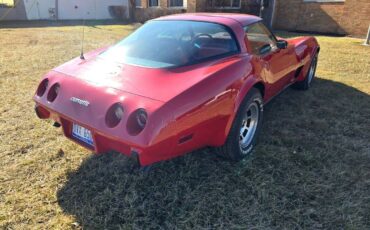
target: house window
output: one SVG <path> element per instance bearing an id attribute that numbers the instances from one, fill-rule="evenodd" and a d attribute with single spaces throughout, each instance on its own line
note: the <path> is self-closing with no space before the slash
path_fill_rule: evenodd
<path id="1" fill-rule="evenodd" d="M 135 6 L 137 7 L 141 7 L 142 5 L 141 4 L 141 0 L 135 0 Z"/>
<path id="2" fill-rule="evenodd" d="M 172 7 L 184 7 L 184 0 L 169 0 L 169 6 Z"/>
<path id="3" fill-rule="evenodd" d="M 14 0 L 0 0 L 0 8 L 10 8 L 15 6 L 15 4 Z"/>
<path id="4" fill-rule="evenodd" d="M 158 7 L 159 5 L 159 0 L 148 0 L 148 6 L 151 7 Z"/>
<path id="5" fill-rule="evenodd" d="M 227 9 L 234 8 L 240 8 L 241 6 L 241 1 L 239 0 L 208 0 L 207 3 L 207 7 L 212 8 L 223 8 Z"/>

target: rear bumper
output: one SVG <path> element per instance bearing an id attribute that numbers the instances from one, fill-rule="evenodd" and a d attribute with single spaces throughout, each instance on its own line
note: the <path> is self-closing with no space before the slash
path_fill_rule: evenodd
<path id="1" fill-rule="evenodd" d="M 123 154 L 133 159 L 140 166 L 150 165 L 151 164 L 163 160 L 161 155 L 155 154 L 155 152 L 161 151 L 160 146 L 166 146 L 166 144 L 157 145 L 153 146 L 141 146 L 134 143 L 130 143 L 120 138 L 115 137 L 108 134 L 104 133 L 78 121 L 76 121 L 64 115 L 57 112 L 51 110 L 40 104 L 36 103 L 35 108 L 35 112 L 37 116 L 41 119 L 50 119 L 56 122 L 61 125 L 64 134 L 67 138 L 80 145 L 94 152 L 99 154 L 104 153 L 111 151 L 115 151 Z M 72 134 L 72 128 L 73 124 L 77 124 L 90 130 L 92 134 L 94 144 L 93 146 L 83 142 L 76 138 Z"/>

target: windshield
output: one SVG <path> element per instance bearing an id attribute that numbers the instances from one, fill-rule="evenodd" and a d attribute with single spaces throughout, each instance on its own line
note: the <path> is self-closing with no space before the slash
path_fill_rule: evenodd
<path id="1" fill-rule="evenodd" d="M 238 49 L 237 43 L 226 27 L 218 24 L 205 22 L 187 21 L 150 21 L 142 26 L 136 31 L 120 42 L 101 54 L 102 57 L 123 63 L 148 67 L 157 68 L 162 68 L 186 65 L 195 63 L 213 58 L 221 57 L 236 53 Z"/>

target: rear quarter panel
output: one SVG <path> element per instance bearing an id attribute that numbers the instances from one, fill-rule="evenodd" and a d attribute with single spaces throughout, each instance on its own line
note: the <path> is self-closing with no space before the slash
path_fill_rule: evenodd
<path id="1" fill-rule="evenodd" d="M 247 91 L 248 85 L 251 87 L 256 80 L 254 77 L 251 62 L 251 56 L 246 54 L 239 54 L 234 57 L 228 58 L 208 66 L 210 75 L 166 103 L 151 116 L 152 122 L 159 124 L 152 134 L 155 138 L 154 143 L 158 143 L 167 139 L 172 138 L 172 147 L 171 155 L 163 155 L 161 159 L 166 159 L 199 148 L 207 146 L 219 146 L 223 144 L 228 134 L 229 129 L 243 95 Z"/>
<path id="2" fill-rule="evenodd" d="M 317 38 L 307 36 L 306 37 L 302 37 L 290 39 L 287 40 L 289 43 L 294 45 L 295 49 L 295 53 L 299 62 L 300 62 L 303 67 L 303 68 L 300 72 L 300 73 L 297 77 L 297 81 L 303 81 L 305 77 L 309 68 L 311 61 L 314 56 L 318 51 L 319 47 L 319 45 L 316 39 Z"/>

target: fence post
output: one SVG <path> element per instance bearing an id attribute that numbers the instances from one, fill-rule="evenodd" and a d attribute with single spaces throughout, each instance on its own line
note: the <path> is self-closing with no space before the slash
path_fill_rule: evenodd
<path id="1" fill-rule="evenodd" d="M 370 45 L 370 24 L 369 27 L 366 39 L 364 45 Z"/>

